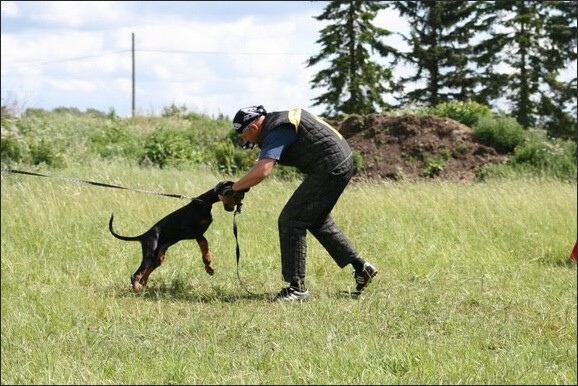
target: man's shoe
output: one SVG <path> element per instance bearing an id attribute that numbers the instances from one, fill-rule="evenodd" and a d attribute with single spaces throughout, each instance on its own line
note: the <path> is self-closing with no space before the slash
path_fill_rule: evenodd
<path id="1" fill-rule="evenodd" d="M 356 289 L 359 292 L 363 291 L 372 280 L 373 276 L 374 278 L 378 272 L 376 268 L 371 264 L 366 262 L 364 265 L 362 270 L 354 272 L 354 277 L 357 284 Z"/>
<path id="2" fill-rule="evenodd" d="M 274 301 L 305 301 L 309 299 L 310 295 L 308 290 L 301 291 L 297 288 L 290 286 L 283 289 L 275 296 Z"/>

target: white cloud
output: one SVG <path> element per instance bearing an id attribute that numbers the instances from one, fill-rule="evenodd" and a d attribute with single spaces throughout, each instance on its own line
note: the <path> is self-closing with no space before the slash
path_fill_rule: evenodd
<path id="1" fill-rule="evenodd" d="M 205 113 L 233 115 L 239 107 L 262 102 L 270 109 L 282 109 L 297 106 L 308 107 L 317 92 L 310 90 L 309 82 L 314 71 L 305 67 L 305 60 L 315 52 L 320 24 L 312 18 L 315 13 L 309 3 L 304 12 L 293 11 L 289 14 L 274 12 L 266 17 L 251 14 L 247 17 L 218 20 L 213 13 L 210 18 L 197 14 L 186 14 L 183 10 L 196 6 L 196 2 L 169 2 L 168 7 L 183 9 L 182 13 L 163 14 L 162 2 L 2 2 L 2 98 L 16 94 L 34 96 L 28 106 L 50 109 L 61 106 L 76 107 L 80 109 L 93 108 L 105 111 L 112 107 L 121 115 L 131 115 L 132 71 L 131 39 L 134 32 L 136 51 L 136 110 L 158 113 L 169 104 L 184 105 Z M 215 12 L 225 13 L 232 3 L 224 2 Z M 160 3 L 156 13 L 148 9 L 140 13 L 141 6 L 151 6 Z M 4 23 L 10 15 L 15 15 L 9 23 Z"/>
<path id="2" fill-rule="evenodd" d="M 72 92 L 83 93 L 89 93 L 94 91 L 98 88 L 96 84 L 97 83 L 83 80 L 70 79 L 65 82 L 49 80 L 51 81 L 46 82 L 48 87 L 51 87 L 58 91 Z"/>
<path id="3" fill-rule="evenodd" d="M 409 35 L 410 27 L 407 21 L 399 16 L 398 12 L 388 9 L 383 10 L 378 14 L 374 20 L 374 24 L 379 27 L 390 31 L 392 34 L 388 36 L 384 42 L 386 44 L 396 48 L 402 51 L 409 51 L 409 47 L 405 41 L 401 38 L 400 34 Z"/>
<path id="4" fill-rule="evenodd" d="M 14 1 L 2 1 L 1 4 L 1 14 L 3 17 L 7 17 L 9 18 L 14 17 L 18 15 L 18 9 Z"/>
<path id="5" fill-rule="evenodd" d="M 68 1 L 36 1 L 35 4 L 35 12 L 29 16 L 32 21 L 38 21 L 61 28 L 72 27 L 86 28 L 92 26 L 100 26 L 120 21 L 123 14 L 125 14 L 124 5 L 122 1 L 78 1 L 74 2 Z"/>

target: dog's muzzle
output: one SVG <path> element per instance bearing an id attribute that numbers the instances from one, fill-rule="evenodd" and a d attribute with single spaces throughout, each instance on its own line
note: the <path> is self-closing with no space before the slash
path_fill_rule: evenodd
<path id="1" fill-rule="evenodd" d="M 235 210 L 236 207 L 242 205 L 242 201 L 244 197 L 244 192 L 237 192 L 230 190 L 231 193 L 227 192 L 223 195 L 223 205 L 225 210 L 230 212 Z"/>
<path id="2" fill-rule="evenodd" d="M 226 181 L 218 184 L 216 188 L 217 193 L 223 197 L 223 205 L 225 210 L 229 212 L 233 211 L 237 208 L 238 211 L 242 205 L 242 201 L 244 198 L 245 193 L 249 189 L 242 191 L 235 191 L 232 189 L 233 181 Z"/>

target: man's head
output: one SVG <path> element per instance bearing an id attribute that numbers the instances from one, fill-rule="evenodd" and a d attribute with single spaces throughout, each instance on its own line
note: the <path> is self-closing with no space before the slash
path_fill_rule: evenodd
<path id="1" fill-rule="evenodd" d="M 236 132 L 240 134 L 254 121 L 259 117 L 268 113 L 263 106 L 259 105 L 260 106 L 252 106 L 243 108 L 238 111 L 235 116 L 233 120 L 233 127 Z"/>
<path id="2" fill-rule="evenodd" d="M 259 105 L 260 106 L 251 106 L 240 109 L 236 114 L 233 120 L 233 129 L 242 137 L 245 142 L 244 147 L 248 147 L 248 144 L 257 142 L 258 134 L 257 130 L 260 128 L 261 117 L 265 116 L 267 112 L 263 106 Z"/>

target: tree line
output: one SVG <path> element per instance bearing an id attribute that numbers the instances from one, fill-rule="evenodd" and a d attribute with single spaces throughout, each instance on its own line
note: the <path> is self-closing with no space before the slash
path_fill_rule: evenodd
<path id="1" fill-rule="evenodd" d="M 431 107 L 450 101 L 471 101 L 490 106 L 509 106 L 509 112 L 523 128 L 542 127 L 553 137 L 576 140 L 577 78 L 565 80 L 560 75 L 570 66 L 576 64 L 576 30 L 577 6 L 574 1 L 470 1 L 454 0 L 394 1 L 380 2 L 356 0 L 335 0 L 328 3 L 316 20 L 329 22 L 320 32 L 321 51 L 307 60 L 307 67 L 328 63 L 328 67 L 318 71 L 311 81 L 311 88 L 320 88 L 325 91 L 313 100 L 313 106 L 325 106 L 324 118 L 339 119 L 348 114 L 368 114 L 409 107 Z M 387 44 L 393 36 L 392 31 L 374 25 L 373 21 L 380 11 L 390 8 L 396 10 L 410 25 L 409 33 L 400 35 L 410 48 L 403 52 Z M 416 70 L 410 77 L 396 76 L 395 67 L 399 64 L 408 65 Z M 386 64 L 379 64 L 375 57 L 386 60 Z"/>

